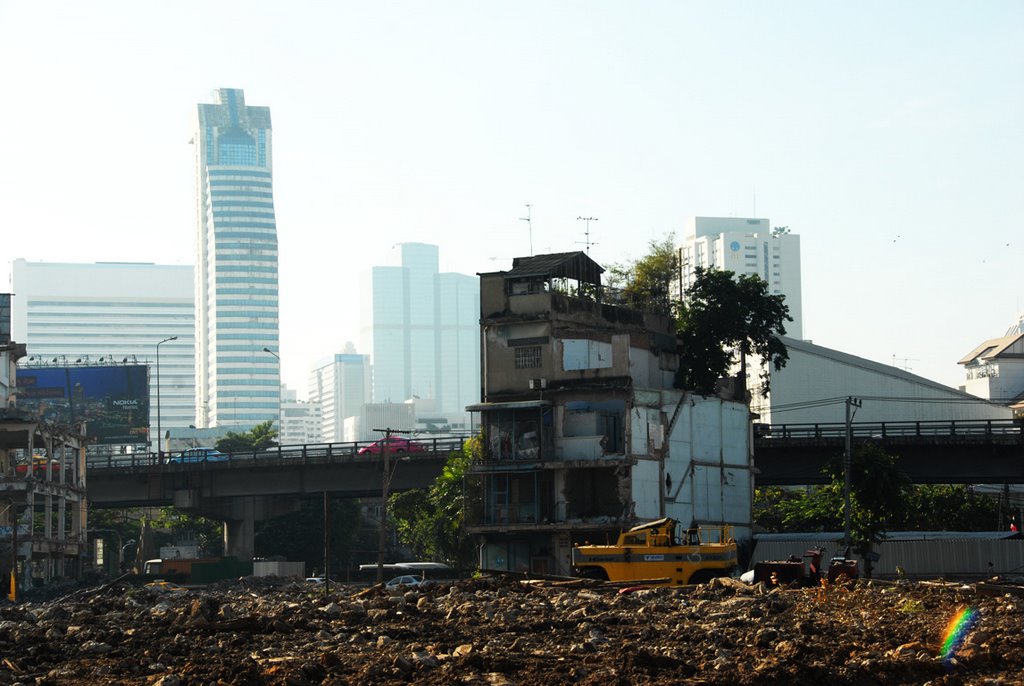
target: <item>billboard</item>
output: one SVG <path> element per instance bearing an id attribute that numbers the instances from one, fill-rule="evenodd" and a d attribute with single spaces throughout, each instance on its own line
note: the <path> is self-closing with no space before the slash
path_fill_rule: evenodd
<path id="1" fill-rule="evenodd" d="M 135 444 L 149 442 L 149 398 L 148 367 L 144 365 L 86 366 L 27 368 L 18 368 L 16 377 L 17 405 L 19 410 L 35 415 L 46 421 L 59 424 L 86 422 L 86 433 L 93 442 L 103 444 Z"/>

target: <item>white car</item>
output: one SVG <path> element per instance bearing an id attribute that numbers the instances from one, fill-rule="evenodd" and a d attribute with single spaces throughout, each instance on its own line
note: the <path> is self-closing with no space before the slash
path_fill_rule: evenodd
<path id="1" fill-rule="evenodd" d="M 324 577 L 309 577 L 304 580 L 310 583 L 323 584 L 325 581 Z"/>
<path id="2" fill-rule="evenodd" d="M 386 583 L 386 588 L 394 588 L 403 586 L 412 587 L 424 586 L 427 584 L 426 580 L 421 577 L 410 575 L 404 575 L 393 578 Z"/>

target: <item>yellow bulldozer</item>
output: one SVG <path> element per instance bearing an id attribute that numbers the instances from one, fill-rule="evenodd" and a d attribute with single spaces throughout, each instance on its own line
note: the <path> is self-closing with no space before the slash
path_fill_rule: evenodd
<path id="1" fill-rule="evenodd" d="M 669 517 L 636 526 L 619 534 L 617 543 L 613 545 L 577 545 L 572 552 L 572 560 L 575 576 L 612 581 L 636 581 L 645 585 L 679 585 L 705 583 L 715 577 L 729 576 L 737 566 L 737 548 L 731 525 L 697 526 L 681 530 L 678 522 Z"/>

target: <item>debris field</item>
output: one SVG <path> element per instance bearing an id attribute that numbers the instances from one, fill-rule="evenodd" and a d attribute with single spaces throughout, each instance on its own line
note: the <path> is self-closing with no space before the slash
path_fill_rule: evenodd
<path id="1" fill-rule="evenodd" d="M 46 602 L 0 605 L 0 684 L 35 686 L 73 684 L 178 686 L 359 684 L 604 685 L 623 684 L 1015 684 L 1024 683 L 1024 604 L 1019 585 L 859 582 L 850 587 L 770 588 L 729 579 L 680 588 L 624 589 L 609 584 L 479 579 L 394 590 L 331 584 L 331 588 L 280 579 L 248 579 L 201 588 L 104 586 Z M 967 610 L 973 620 L 958 627 L 959 634 L 947 639 L 947 626 Z"/>

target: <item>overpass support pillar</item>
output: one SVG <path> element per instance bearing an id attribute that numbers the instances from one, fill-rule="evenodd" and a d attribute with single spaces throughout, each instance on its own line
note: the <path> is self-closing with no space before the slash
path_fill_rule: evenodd
<path id="1" fill-rule="evenodd" d="M 297 511 L 301 505 L 301 500 L 292 496 L 241 496 L 228 499 L 215 508 L 206 509 L 210 516 L 215 516 L 224 522 L 224 555 L 233 556 L 241 560 L 251 560 L 254 555 L 254 539 L 256 522 Z M 209 510 L 215 510 L 215 514 Z"/>
<path id="2" fill-rule="evenodd" d="M 255 497 L 234 498 L 226 509 L 224 521 L 224 550 L 226 556 L 232 556 L 244 561 L 251 560 L 254 556 L 254 540 L 257 504 Z"/>

